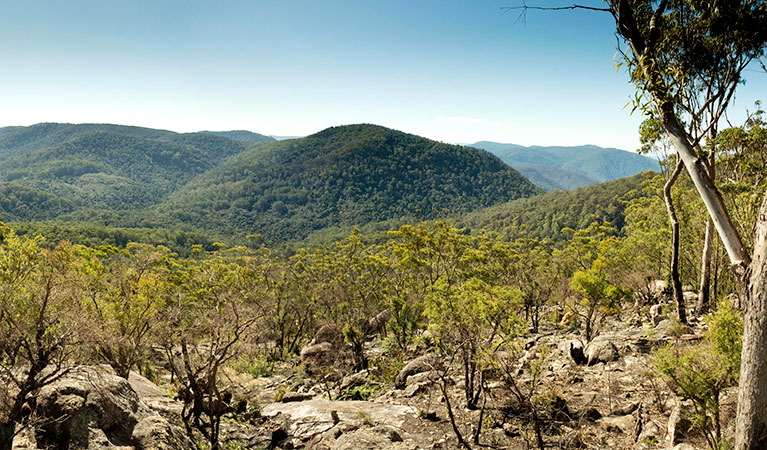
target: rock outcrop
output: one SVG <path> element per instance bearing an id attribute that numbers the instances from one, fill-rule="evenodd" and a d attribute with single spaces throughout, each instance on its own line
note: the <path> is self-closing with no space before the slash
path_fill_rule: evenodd
<path id="1" fill-rule="evenodd" d="M 162 390 L 145 378 L 132 373 L 129 381 L 115 375 L 107 366 L 87 366 L 74 368 L 61 378 L 38 391 L 35 413 L 44 423 L 35 430 L 34 439 L 37 448 L 98 449 L 145 449 L 176 450 L 187 449 L 193 447 L 184 431 L 160 416 L 143 401 L 137 390 L 147 397 L 164 397 L 172 402 Z"/>

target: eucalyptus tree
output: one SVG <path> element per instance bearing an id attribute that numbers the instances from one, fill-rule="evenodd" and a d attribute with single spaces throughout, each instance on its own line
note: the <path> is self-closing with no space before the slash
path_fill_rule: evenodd
<path id="1" fill-rule="evenodd" d="M 633 0 L 608 0 L 609 10 L 615 19 L 617 32 L 630 48 L 625 57 L 633 82 L 638 88 L 637 106 L 648 100 L 647 109 L 654 109 L 704 203 L 725 247 L 733 268 L 744 285 L 745 301 L 744 337 L 736 429 L 736 450 L 767 448 L 767 417 L 762 413 L 767 407 L 767 367 L 762 358 L 767 350 L 767 219 L 762 213 L 756 231 L 753 262 L 703 161 L 695 150 L 701 139 L 717 126 L 742 79 L 742 72 L 750 63 L 764 54 L 767 44 L 767 4 L 763 1 L 671 1 L 645 2 Z M 696 127 L 685 127 L 679 109 Z M 762 204 L 762 212 L 767 214 L 767 196 Z"/>
<path id="2" fill-rule="evenodd" d="M 113 368 L 118 376 L 127 379 L 132 368 L 145 357 L 152 338 L 151 332 L 157 324 L 158 315 L 164 306 L 162 300 L 172 254 L 168 248 L 130 242 L 125 250 L 107 246 L 96 249 L 78 246 L 77 250 L 82 259 L 81 272 L 87 283 L 80 298 L 82 309 L 89 321 L 100 324 L 86 343 L 99 357 Z"/>
<path id="3" fill-rule="evenodd" d="M 753 261 L 700 154 L 696 151 L 703 139 L 711 135 L 718 125 L 742 80 L 742 72 L 753 62 L 760 62 L 767 52 L 767 4 L 762 0 L 606 0 L 605 8 L 576 5 L 543 9 L 586 9 L 609 12 L 615 20 L 617 34 L 628 47 L 623 54 L 633 84 L 638 87 L 634 107 L 650 112 L 658 118 L 685 167 L 707 209 L 741 284 L 745 299 L 744 336 L 736 431 L 736 450 L 767 448 L 767 417 L 762 413 L 767 407 L 767 364 L 763 364 L 763 356 L 767 351 L 767 228 L 767 196 L 762 203 L 753 248 Z M 522 6 L 517 8 L 527 11 L 530 7 Z"/>
<path id="4" fill-rule="evenodd" d="M 174 260 L 164 295 L 167 307 L 163 309 L 163 327 L 157 327 L 155 332 L 165 347 L 171 371 L 180 384 L 179 395 L 184 403 L 181 418 L 191 439 L 195 440 L 194 430 L 200 431 L 212 450 L 219 448 L 219 435 L 222 416 L 230 411 L 231 394 L 221 386 L 222 368 L 241 352 L 248 338 L 259 334 L 261 321 L 269 304 L 264 275 L 264 264 L 260 256 L 242 246 L 229 249 L 222 249 L 200 258 Z"/>
<path id="5" fill-rule="evenodd" d="M 72 269 L 81 263 L 68 243 L 64 241 L 51 250 L 42 246 L 42 239 L 18 236 L 3 224 L 0 225 L 0 315 L 0 383 L 3 387 L 0 391 L 0 449 L 11 449 L 14 435 L 19 431 L 25 415 L 24 410 L 31 396 L 39 389 L 57 380 L 66 373 L 78 348 L 79 334 L 87 324 L 79 323 L 77 315 L 78 281 Z"/>

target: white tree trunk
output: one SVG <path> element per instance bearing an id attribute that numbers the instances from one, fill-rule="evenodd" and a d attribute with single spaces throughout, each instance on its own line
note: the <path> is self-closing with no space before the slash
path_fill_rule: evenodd
<path id="1" fill-rule="evenodd" d="M 681 158 L 695 186 L 705 205 L 728 254 L 731 263 L 738 273 L 742 273 L 750 261 L 749 255 L 745 249 L 728 213 L 723 204 L 723 200 L 693 148 L 687 140 L 687 136 L 675 116 L 671 117 L 665 113 L 663 123 L 671 141 Z"/>
<path id="2" fill-rule="evenodd" d="M 756 229 L 753 260 L 751 265 L 750 292 L 745 302 L 743 346 L 741 356 L 740 379 L 738 396 L 736 430 L 736 450 L 762 450 L 767 448 L 767 273 L 767 194 L 762 203 Z"/>

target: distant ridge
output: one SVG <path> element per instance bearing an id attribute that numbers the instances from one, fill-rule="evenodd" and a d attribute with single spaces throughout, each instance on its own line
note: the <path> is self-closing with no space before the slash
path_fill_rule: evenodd
<path id="1" fill-rule="evenodd" d="M 478 141 L 471 146 L 484 149 L 496 155 L 503 161 L 518 170 L 536 184 L 546 190 L 568 190 L 630 176 L 649 170 L 659 170 L 658 162 L 654 159 L 616 148 L 604 148 L 593 145 L 571 146 L 536 146 L 526 147 L 514 144 L 500 143 L 488 141 Z"/>
<path id="2" fill-rule="evenodd" d="M 201 131 L 205 133 L 217 135 L 225 137 L 242 142 L 272 142 L 278 140 L 273 137 L 264 135 L 245 130 L 233 130 L 229 131 Z"/>

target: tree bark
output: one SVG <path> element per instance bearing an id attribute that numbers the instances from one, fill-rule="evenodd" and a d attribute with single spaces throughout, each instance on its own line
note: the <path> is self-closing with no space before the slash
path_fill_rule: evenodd
<path id="1" fill-rule="evenodd" d="M 706 230 L 704 240 L 704 246 L 701 261 L 701 273 L 697 308 L 697 313 L 701 314 L 707 311 L 710 305 L 710 300 L 711 266 L 714 235 L 713 221 L 709 218 L 706 225 Z M 711 130 L 712 147 L 708 157 L 707 166 L 708 175 L 713 182 L 716 177 L 715 167 L 716 159 L 716 150 L 714 142 L 716 135 L 716 129 Z"/>
<path id="2" fill-rule="evenodd" d="M 767 365 L 764 360 L 767 353 L 767 194 L 762 203 L 757 223 L 753 261 L 751 265 L 750 294 L 746 296 L 745 302 L 743 346 L 741 356 L 740 379 L 738 396 L 736 430 L 735 434 L 736 450 L 758 450 L 767 448 L 767 375 Z"/>
<path id="3" fill-rule="evenodd" d="M 708 218 L 707 223 L 704 241 L 704 246 L 701 261 L 701 273 L 697 311 L 698 315 L 704 313 L 708 310 L 710 305 L 711 279 L 711 267 L 714 233 L 715 232 L 712 220 Z"/>
<path id="4" fill-rule="evenodd" d="M 686 308 L 684 300 L 683 290 L 679 272 L 679 237 L 680 233 L 679 228 L 679 223 L 673 203 L 671 192 L 672 187 L 680 174 L 684 165 L 679 159 L 674 170 L 664 186 L 664 197 L 669 217 L 669 221 L 672 229 L 672 242 L 671 265 L 670 270 L 671 274 L 674 298 L 677 305 L 679 322 L 687 324 Z"/>

